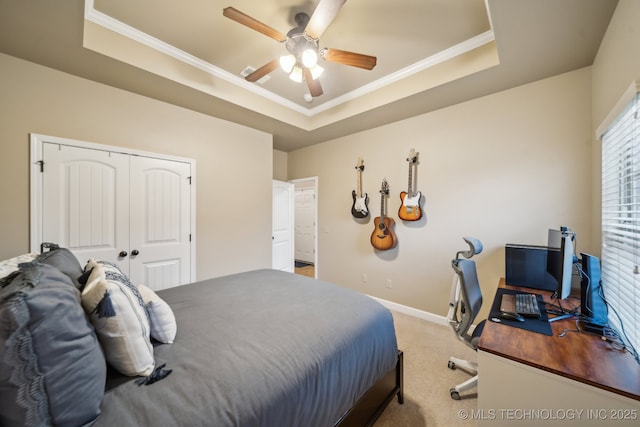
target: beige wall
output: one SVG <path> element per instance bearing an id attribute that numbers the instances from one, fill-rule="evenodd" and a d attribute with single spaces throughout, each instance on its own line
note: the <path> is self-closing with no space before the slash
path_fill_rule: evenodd
<path id="1" fill-rule="evenodd" d="M 319 233 L 319 277 L 384 299 L 440 315 L 446 314 L 452 275 L 450 261 L 457 250 L 466 249 L 462 236 L 477 236 L 484 244 L 485 250 L 477 259 L 480 279 L 486 299 L 490 302 L 500 276 L 504 275 L 504 243 L 546 244 L 548 228 L 568 225 L 578 233 L 578 250 L 591 250 L 591 69 L 585 68 L 406 120 L 288 153 L 289 179 L 318 175 Z M 356 186 L 354 166 L 360 155 L 364 160 L 363 190 L 369 194 L 372 215 L 379 216 L 381 180 L 386 177 L 390 183 L 389 214 L 396 220 L 397 249 L 377 253 L 369 243 L 374 221 L 360 224 L 350 216 L 351 192 Z M 408 165 L 405 159 L 412 147 L 419 151 L 418 188 L 424 195 L 426 218 L 418 222 L 404 223 L 398 219 L 399 193 L 407 188 Z M 386 279 L 392 279 L 392 289 L 385 288 Z M 362 273 L 366 273 L 368 280 L 362 283 Z"/>
<path id="2" fill-rule="evenodd" d="M 271 178 L 283 180 L 317 176 L 319 185 L 319 278 L 329 280 L 391 301 L 444 315 L 451 278 L 449 263 L 456 250 L 464 248 L 461 235 L 475 235 L 485 243 L 485 252 L 478 257 L 479 272 L 486 298 L 490 298 L 498 278 L 504 274 L 504 243 L 511 242 L 544 244 L 547 228 L 567 224 L 578 233 L 578 249 L 599 253 L 600 237 L 600 146 L 593 133 L 632 80 L 640 78 L 640 56 L 635 54 L 640 37 L 640 3 L 635 0 L 620 1 L 593 66 L 400 122 L 289 153 L 271 150 L 270 135 L 64 74 L 0 54 L 0 144 L 4 152 L 0 160 L 0 184 L 5 206 L 0 215 L 0 259 L 28 250 L 28 133 L 33 132 L 195 158 L 197 162 L 198 206 L 197 210 L 198 278 L 204 278 L 252 268 L 271 266 L 271 218 L 254 214 L 257 207 L 271 203 Z M 350 218 L 351 191 L 355 186 L 354 164 L 360 155 L 366 162 L 363 187 L 369 194 L 373 217 L 379 215 L 379 188 L 382 177 L 390 181 L 389 213 L 396 221 L 396 230 L 400 243 L 396 250 L 376 254 L 368 243 L 373 221 L 361 224 Z M 426 219 L 418 223 L 403 223 L 397 219 L 398 193 L 408 185 L 406 156 L 411 147 L 419 151 L 418 189 L 424 193 Z M 252 189 L 252 206 L 247 210 L 245 193 L 239 189 Z M 393 289 L 385 288 L 385 279 L 392 279 Z M 367 273 L 368 283 L 362 283 L 362 273 Z M 237 173 L 249 169 L 251 174 Z"/>
<path id="3" fill-rule="evenodd" d="M 601 145 L 595 134 L 596 127 L 600 126 L 625 91 L 634 80 L 640 81 L 640 56 L 637 49 L 640 44 L 640 2 L 636 0 L 620 0 L 600 47 L 592 68 L 593 92 L 592 106 L 593 150 L 593 225 L 594 245 L 600 254 L 601 236 Z"/>
<path id="4" fill-rule="evenodd" d="M 271 267 L 271 217 L 257 214 L 265 206 L 271 207 L 272 167 L 272 139 L 271 135 L 46 68 L 0 53 L 0 144 L 2 151 L 0 158 L 0 188 L 4 206 L 0 213 L 0 260 L 29 250 L 29 133 L 37 133 L 192 158 L 196 159 L 197 219 L 196 233 L 197 251 L 197 278 L 201 279 L 250 269 Z"/>
<path id="5" fill-rule="evenodd" d="M 283 181 L 287 181 L 287 175 L 288 177 L 287 168 L 287 153 L 279 150 L 273 150 L 273 179 Z"/>

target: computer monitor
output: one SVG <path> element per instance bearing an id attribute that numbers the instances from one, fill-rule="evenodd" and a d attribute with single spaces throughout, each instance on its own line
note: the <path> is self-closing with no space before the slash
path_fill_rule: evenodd
<path id="1" fill-rule="evenodd" d="M 548 247 L 544 246 L 527 245 L 519 244 L 505 244 L 505 278 L 508 285 L 518 286 L 555 292 L 557 288 L 557 281 L 555 277 L 550 274 L 547 269 L 548 251 Z"/>
<path id="2" fill-rule="evenodd" d="M 574 259 L 574 246 L 573 242 L 575 235 L 567 227 L 562 227 L 561 230 L 549 229 L 548 234 L 548 244 L 547 271 L 556 281 L 555 298 L 562 300 L 568 298 L 571 292 L 572 274 Z"/>

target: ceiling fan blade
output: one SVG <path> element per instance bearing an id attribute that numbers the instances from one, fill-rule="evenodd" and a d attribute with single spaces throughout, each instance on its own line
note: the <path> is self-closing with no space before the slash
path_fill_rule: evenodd
<path id="1" fill-rule="evenodd" d="M 228 18 L 259 32 L 279 42 L 283 42 L 286 40 L 286 36 L 280 32 L 265 24 L 243 13 L 232 7 L 223 8 L 223 15 Z"/>
<path id="2" fill-rule="evenodd" d="M 270 73 L 279 67 L 279 59 L 275 59 L 257 69 L 252 73 L 245 77 L 246 81 L 255 82 L 257 81 L 266 75 Z"/>
<path id="3" fill-rule="evenodd" d="M 345 2 L 347 0 L 320 0 L 305 29 L 305 33 L 312 39 L 319 39 L 321 35 L 334 19 Z"/>
<path id="4" fill-rule="evenodd" d="M 328 61 L 356 67 L 369 70 L 372 70 L 375 66 L 377 62 L 377 58 L 373 56 L 350 52 L 337 49 L 327 48 L 323 48 L 320 52 L 320 56 L 324 59 Z"/>
<path id="5" fill-rule="evenodd" d="M 304 77 L 308 87 L 310 93 L 313 97 L 317 97 L 323 94 L 323 90 L 320 83 L 319 79 L 313 80 L 310 70 L 306 67 L 303 67 Z"/>

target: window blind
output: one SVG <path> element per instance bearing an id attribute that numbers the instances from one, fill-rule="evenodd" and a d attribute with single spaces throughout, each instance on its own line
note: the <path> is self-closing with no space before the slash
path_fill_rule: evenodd
<path id="1" fill-rule="evenodd" d="M 609 305 L 609 323 L 622 334 L 623 340 L 637 349 L 640 349 L 640 120 L 639 116 L 640 104 L 640 95 L 636 92 L 632 99 L 602 135 L 602 254 L 601 258 L 602 286 L 606 300 Z"/>

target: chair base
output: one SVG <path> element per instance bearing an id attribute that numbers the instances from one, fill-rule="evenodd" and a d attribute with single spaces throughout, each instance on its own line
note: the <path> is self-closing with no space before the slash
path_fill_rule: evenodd
<path id="1" fill-rule="evenodd" d="M 453 400 L 461 400 L 460 393 L 472 388 L 477 387 L 478 378 L 477 367 L 477 363 L 453 357 L 449 357 L 448 366 L 451 370 L 460 369 L 472 375 L 472 377 L 450 389 L 450 395 Z"/>

